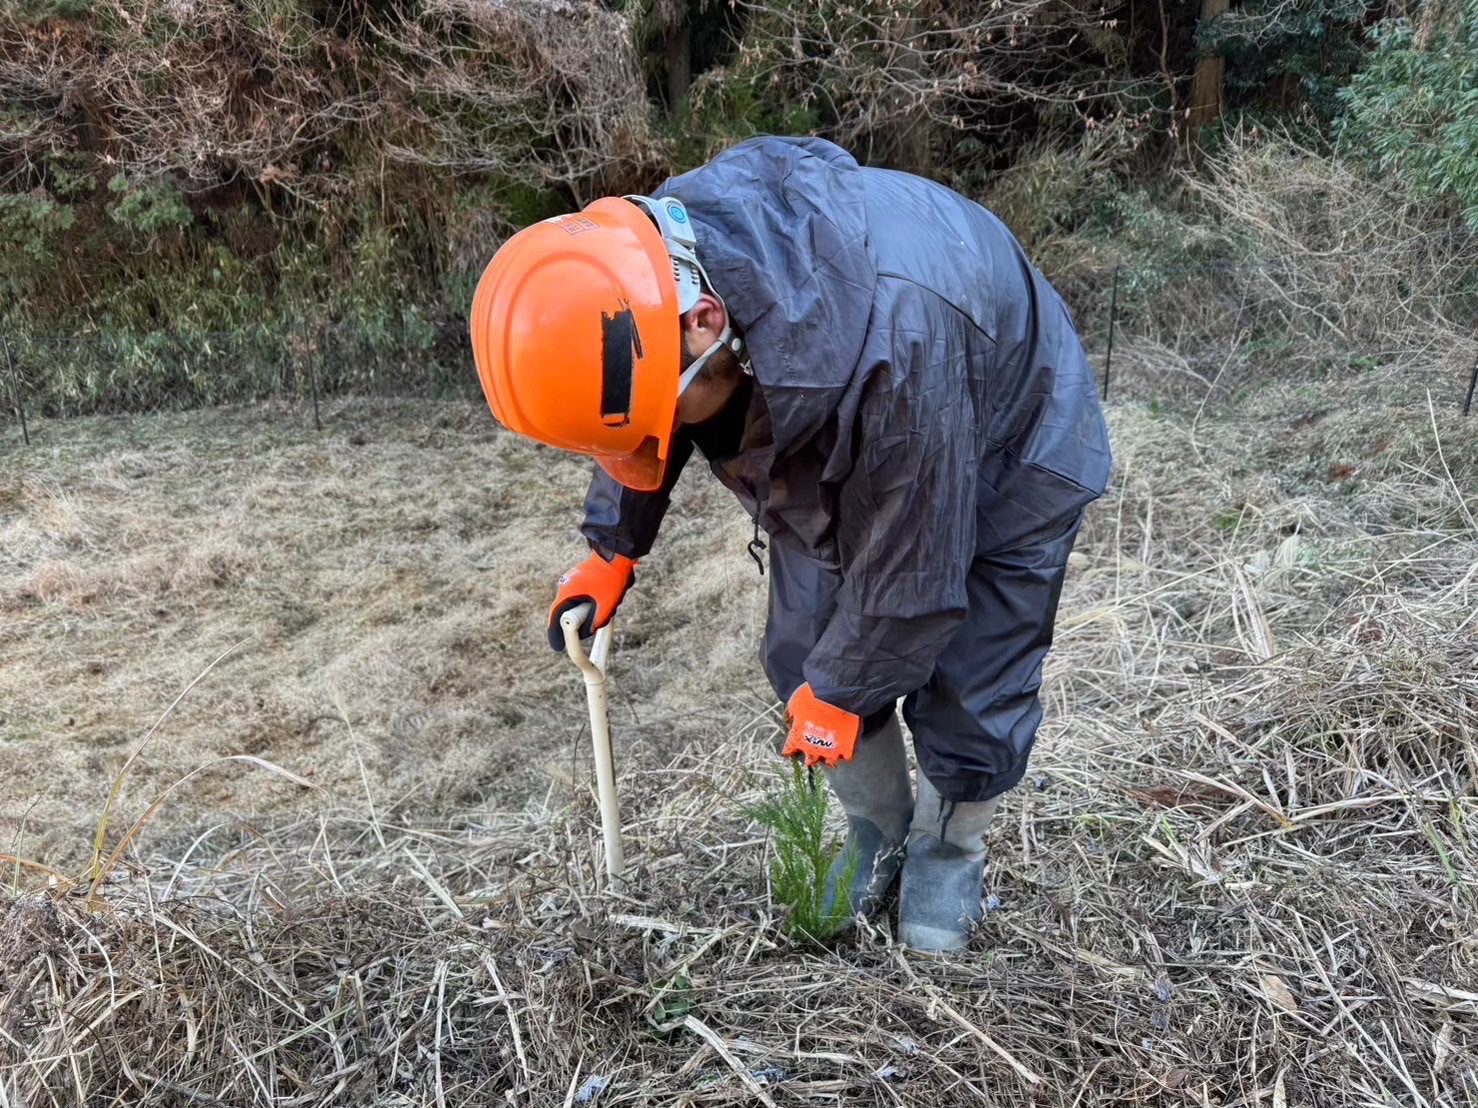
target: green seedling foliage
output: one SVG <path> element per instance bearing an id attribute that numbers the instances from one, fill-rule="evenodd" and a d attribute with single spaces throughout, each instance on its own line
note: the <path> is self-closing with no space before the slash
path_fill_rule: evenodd
<path id="1" fill-rule="evenodd" d="M 1245 507 L 1239 506 L 1238 507 L 1222 510 L 1213 517 L 1212 524 L 1216 530 L 1225 534 L 1235 534 L 1241 527 L 1245 518 Z"/>
<path id="2" fill-rule="evenodd" d="M 746 813 L 774 834 L 770 874 L 775 897 L 786 906 L 785 931 L 794 939 L 821 943 L 835 935 L 851 916 L 845 897 L 838 897 L 829 910 L 824 904 L 825 879 L 842 848 L 826 832 L 829 794 L 796 759 L 783 771 L 775 789 L 765 798 L 748 809 Z M 847 888 L 856 871 L 857 857 L 847 857 L 837 887 Z"/>
<path id="3" fill-rule="evenodd" d="M 649 1021 L 658 1034 L 667 1034 L 687 1016 L 691 1013 L 694 1007 L 694 997 L 692 983 L 686 975 L 679 974 L 661 983 L 649 1016 Z"/>

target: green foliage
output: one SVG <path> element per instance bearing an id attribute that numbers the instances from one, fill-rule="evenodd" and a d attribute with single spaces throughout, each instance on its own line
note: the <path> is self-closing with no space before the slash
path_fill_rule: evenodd
<path id="1" fill-rule="evenodd" d="M 188 227 L 193 221 L 192 212 L 180 196 L 173 182 L 166 177 L 150 181 L 131 181 L 123 174 L 115 174 L 108 183 L 108 190 L 120 198 L 108 206 L 108 213 L 116 223 L 142 234 L 151 235 L 165 229 Z"/>
<path id="2" fill-rule="evenodd" d="M 0 274 L 21 275 L 30 266 L 45 259 L 53 248 L 57 237 L 74 226 L 77 214 L 70 206 L 58 203 L 48 195 L 0 193 L 0 236 L 6 243 L 6 250 L 0 253 Z"/>
<path id="3" fill-rule="evenodd" d="M 818 131 L 820 118 L 815 105 L 798 102 L 777 102 L 773 96 L 767 96 L 761 76 L 744 65 L 738 67 L 711 70 L 694 84 L 687 97 L 665 129 L 675 164 L 683 167 L 699 165 L 730 145 L 761 134 L 809 134 Z"/>
<path id="4" fill-rule="evenodd" d="M 1119 183 L 1086 148 L 1045 145 L 1024 152 L 1012 167 L 999 175 L 989 195 L 989 205 L 1028 249 L 1044 244 L 1054 237 L 1075 233 L 1093 218 L 1104 197 L 1114 192 Z"/>
<path id="5" fill-rule="evenodd" d="M 79 199 L 87 196 L 97 187 L 98 179 L 92 170 L 93 161 L 88 155 L 76 151 L 55 153 L 48 159 L 47 172 L 51 194 L 62 199 Z"/>
<path id="6" fill-rule="evenodd" d="M 26 23 L 41 23 L 56 19 L 67 20 L 81 18 L 91 13 L 95 0 L 17 0 L 13 15 L 17 22 Z"/>
<path id="7" fill-rule="evenodd" d="M 1218 531 L 1224 534 L 1234 534 L 1241 529 L 1246 520 L 1246 509 L 1244 505 L 1221 510 L 1212 519 L 1212 526 Z"/>
<path id="8" fill-rule="evenodd" d="M 1197 52 L 1219 56 L 1227 60 L 1226 91 L 1232 104 L 1253 109 L 1271 102 L 1287 110 L 1302 101 L 1320 122 L 1331 120 L 1339 111 L 1338 93 L 1362 60 L 1362 26 L 1377 5 L 1366 0 L 1249 0 L 1241 5 L 1198 24 L 1195 37 Z"/>
<path id="9" fill-rule="evenodd" d="M 1427 13 L 1429 23 L 1419 26 L 1404 16 L 1385 20 L 1374 31 L 1374 55 L 1341 94 L 1347 111 L 1340 121 L 1340 146 L 1348 155 L 1388 172 L 1398 173 L 1420 194 L 1450 198 L 1460 207 L 1470 225 L 1478 230 L 1478 0 L 1464 0 L 1450 13 L 1439 6 Z"/>
<path id="10" fill-rule="evenodd" d="M 622 17 L 597 0 L 501 6 L 458 0 L 427 6 L 391 0 L 253 0 L 205 5 L 91 0 L 17 0 L 0 11 L 0 275 L 0 317 L 10 334 L 107 334 L 106 359 L 84 344 L 29 351 L 31 398 L 39 412 L 197 403 L 282 388 L 283 375 L 250 359 L 212 364 L 192 337 L 218 332 L 295 331 L 305 317 L 329 329 L 333 379 L 360 387 L 431 383 L 455 363 L 459 379 L 471 379 L 464 320 L 473 283 L 501 241 L 519 227 L 611 193 L 648 189 L 667 171 Z M 149 338 L 158 331 L 176 336 L 173 346 Z"/>
<path id="11" fill-rule="evenodd" d="M 666 1034 L 687 1017 L 695 1008 L 694 991 L 690 980 L 685 974 L 678 974 L 659 983 L 656 995 L 647 1018 L 650 1025 L 660 1034 Z"/>
<path id="12" fill-rule="evenodd" d="M 69 205 L 60 203 L 40 190 L 33 193 L 0 193 L 0 242 L 7 244 L 0 251 L 0 320 L 17 315 L 17 305 L 25 305 L 36 297 L 58 293 L 55 277 L 57 261 L 62 252 L 61 242 L 77 223 L 77 212 Z"/>
<path id="13" fill-rule="evenodd" d="M 944 8 L 873 0 L 765 0 L 733 6 L 702 0 L 572 0 L 558 5 L 384 0 L 250 0 L 202 5 L 90 0 L 15 0 L 0 11 L 0 319 L 11 333 L 109 334 L 109 359 L 81 347 L 31 352 L 32 398 L 40 411 L 186 404 L 295 387 L 297 357 L 219 358 L 148 336 L 296 330 L 305 314 L 327 328 L 327 375 L 356 387 L 469 379 L 464 320 L 476 279 L 500 242 L 518 228 L 605 195 L 644 191 L 756 133 L 819 134 L 850 147 L 862 161 L 924 172 L 992 205 L 1087 319 L 1103 318 L 1104 282 L 1085 276 L 1122 263 L 1119 320 L 1152 311 L 1194 265 L 1260 253 L 1248 226 L 1197 200 L 1183 145 L 1168 135 L 1200 49 L 1226 57 L 1229 112 L 1201 138 L 1203 155 L 1237 147 L 1250 112 L 1298 117 L 1303 143 L 1322 151 L 1335 91 L 1353 72 L 1340 135 L 1352 156 L 1400 173 L 1426 195 L 1457 199 L 1478 227 L 1478 101 L 1474 101 L 1475 0 L 1429 7 L 1421 25 L 1386 19 L 1368 47 L 1364 30 L 1383 0 L 1250 0 L 1198 26 L 1196 5 L 1163 5 L 1126 21 L 1088 3 L 1041 8 L 1027 0 L 966 0 Z M 670 84 L 676 65 L 693 76 L 685 94 Z"/>
<path id="14" fill-rule="evenodd" d="M 1139 239 L 1153 240 L 1157 261 L 1182 261 L 1192 249 L 1184 229 L 1163 222 L 1171 205 L 1135 183 L 1136 156 L 1141 144 L 1143 118 L 1123 117 L 1085 132 L 1075 142 L 1040 142 L 1023 150 L 1011 167 L 996 175 L 985 197 L 989 206 L 1030 250 L 1052 250 L 1055 243 L 1070 236 L 1116 244 L 1116 253 L 1135 254 Z"/>
<path id="15" fill-rule="evenodd" d="M 772 831 L 774 851 L 770 873 L 775 897 L 788 908 L 785 929 L 793 938 L 823 943 L 851 918 L 845 896 L 839 896 L 828 912 L 823 906 L 825 877 L 839 854 L 839 847 L 826 836 L 828 793 L 796 759 L 780 770 L 780 779 L 771 794 L 747 810 L 749 816 Z M 857 864 L 854 856 L 846 861 L 839 888 L 849 885 Z"/>

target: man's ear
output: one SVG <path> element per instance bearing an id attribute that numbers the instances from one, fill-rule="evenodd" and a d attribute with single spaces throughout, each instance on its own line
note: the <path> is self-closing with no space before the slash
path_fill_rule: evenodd
<path id="1" fill-rule="evenodd" d="M 703 331 L 708 333 L 711 341 L 716 341 L 723 331 L 727 320 L 726 311 L 721 301 L 710 293 L 704 292 L 698 301 L 683 317 L 683 326 L 685 331 Z"/>

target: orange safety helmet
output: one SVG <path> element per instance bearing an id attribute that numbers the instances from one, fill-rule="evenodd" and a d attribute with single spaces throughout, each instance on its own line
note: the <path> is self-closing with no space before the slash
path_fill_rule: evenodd
<path id="1" fill-rule="evenodd" d="M 483 389 L 496 419 L 513 431 L 559 448 L 591 455 L 614 479 L 633 490 L 650 491 L 661 488 L 675 427 L 678 397 L 718 345 L 740 346 L 727 326 L 720 342 L 682 374 L 680 315 L 695 303 L 706 285 L 686 211 L 677 199 L 607 198 L 594 201 L 580 213 L 551 218 L 518 232 L 499 249 L 481 277 L 474 296 L 470 327 L 474 356 Z"/>

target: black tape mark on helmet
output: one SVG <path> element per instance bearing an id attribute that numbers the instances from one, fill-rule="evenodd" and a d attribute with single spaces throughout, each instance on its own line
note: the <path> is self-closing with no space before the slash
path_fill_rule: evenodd
<path id="1" fill-rule="evenodd" d="M 612 314 L 602 313 L 602 378 L 601 417 L 606 426 L 622 427 L 629 423 L 632 400 L 634 359 L 642 356 L 641 341 L 632 310 L 628 307 L 624 307 Z"/>

